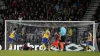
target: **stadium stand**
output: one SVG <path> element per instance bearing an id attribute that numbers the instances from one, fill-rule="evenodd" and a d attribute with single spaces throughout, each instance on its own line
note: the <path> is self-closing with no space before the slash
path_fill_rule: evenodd
<path id="1" fill-rule="evenodd" d="M 64 21 L 62 20 L 67 21 L 65 20 L 69 21 L 70 20 L 75 21 L 79 20 L 83 17 L 85 13 L 87 8 L 88 8 L 88 5 L 90 1 L 88 0 L 89 1 L 85 0 L 84 1 L 80 0 L 31 0 L 33 1 L 29 0 L 4 0 L 5 6 L 8 8 L 4 10 L 3 9 L 2 14 L 4 14 L 5 18 L 9 20 L 11 19 L 12 20 L 16 20 L 20 19 L 27 20 L 59 20 Z"/>
<path id="2" fill-rule="evenodd" d="M 95 12 L 95 13 L 92 18 L 92 20 L 98 23 L 100 23 L 100 18 L 99 20 L 100 16 L 100 3 L 98 7 Z"/>

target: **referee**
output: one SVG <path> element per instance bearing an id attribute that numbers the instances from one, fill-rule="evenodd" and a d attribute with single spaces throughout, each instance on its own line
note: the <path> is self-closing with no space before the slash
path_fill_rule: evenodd
<path id="1" fill-rule="evenodd" d="M 64 25 L 61 25 L 60 32 L 61 36 L 60 43 L 60 50 L 63 51 L 64 49 L 64 45 L 66 37 L 66 33 L 67 31 Z"/>

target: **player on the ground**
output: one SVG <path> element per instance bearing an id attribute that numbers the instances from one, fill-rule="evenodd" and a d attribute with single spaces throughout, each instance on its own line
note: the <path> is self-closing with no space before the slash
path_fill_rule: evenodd
<path id="1" fill-rule="evenodd" d="M 28 47 L 27 43 L 25 42 L 23 46 L 22 45 L 21 50 L 32 50 L 32 47 Z"/>
<path id="2" fill-rule="evenodd" d="M 64 50 L 64 46 L 66 38 L 66 35 L 67 31 L 64 25 L 61 25 L 60 32 L 61 36 L 60 45 L 61 52 L 62 51 Z"/>
<path id="3" fill-rule="evenodd" d="M 61 37 L 60 33 L 56 33 L 58 32 L 55 33 L 56 37 L 55 41 L 53 42 L 51 46 L 53 46 L 57 48 L 58 50 L 59 48 L 59 41 Z"/>
<path id="4" fill-rule="evenodd" d="M 43 52 L 46 47 L 47 45 L 48 47 L 47 46 L 48 50 L 49 52 L 50 50 L 49 41 L 50 33 L 49 29 L 47 29 L 44 34 L 42 38 L 42 46 Z"/>
<path id="5" fill-rule="evenodd" d="M 88 35 L 88 36 L 86 44 L 86 51 L 90 50 L 88 49 L 92 50 L 91 45 L 92 47 L 92 34 L 89 30 Z"/>

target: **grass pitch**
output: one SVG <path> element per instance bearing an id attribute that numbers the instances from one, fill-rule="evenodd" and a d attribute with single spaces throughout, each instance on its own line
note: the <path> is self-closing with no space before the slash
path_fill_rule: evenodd
<path id="1" fill-rule="evenodd" d="M 69 52 L 65 51 L 67 52 L 63 52 L 49 51 L 6 51 L 0 50 L 0 56 L 100 56 L 100 52 Z"/>

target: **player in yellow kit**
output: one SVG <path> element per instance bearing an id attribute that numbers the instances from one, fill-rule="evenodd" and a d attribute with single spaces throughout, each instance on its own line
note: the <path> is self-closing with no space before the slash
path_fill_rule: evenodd
<path id="1" fill-rule="evenodd" d="M 50 51 L 49 41 L 50 33 L 49 29 L 47 29 L 44 34 L 42 38 L 42 48 L 43 50 L 47 47 L 45 46 L 48 46 L 48 51 Z"/>
<path id="2" fill-rule="evenodd" d="M 92 43 L 92 34 L 89 30 L 88 34 L 87 43 L 86 41 L 87 46 L 86 47 L 86 51 L 90 50 L 88 49 L 93 50 L 91 49 Z"/>
<path id="3" fill-rule="evenodd" d="M 13 40 L 15 37 L 16 31 L 15 33 L 16 29 L 15 27 L 14 29 L 10 34 L 10 35 L 8 39 L 10 43 L 9 48 L 9 50 L 12 50 L 12 46 Z"/>

